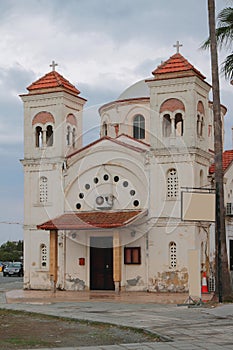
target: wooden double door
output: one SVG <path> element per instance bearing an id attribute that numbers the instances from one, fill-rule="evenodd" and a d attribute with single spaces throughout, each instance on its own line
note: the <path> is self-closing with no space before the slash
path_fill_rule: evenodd
<path id="1" fill-rule="evenodd" d="M 91 237 L 90 242 L 90 290 L 115 290 L 114 284 L 113 277 L 113 237 Z"/>

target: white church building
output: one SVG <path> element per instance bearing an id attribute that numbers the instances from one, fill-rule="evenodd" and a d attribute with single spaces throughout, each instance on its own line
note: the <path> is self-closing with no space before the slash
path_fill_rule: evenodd
<path id="1" fill-rule="evenodd" d="M 178 292 L 189 291 L 189 251 L 198 251 L 200 271 L 209 272 L 214 256 L 210 246 L 211 222 L 181 221 L 181 188 L 210 188 L 214 170 L 208 173 L 213 160 L 214 144 L 212 104 L 209 100 L 210 85 L 205 81 L 205 77 L 178 52 L 153 71 L 151 77 L 135 84 L 127 89 L 115 100 L 104 105 L 99 109 L 100 119 L 100 138 L 86 146 L 82 146 L 83 122 L 83 112 L 86 100 L 80 96 L 80 91 L 54 69 L 27 87 L 28 93 L 21 95 L 24 106 L 24 158 L 22 162 L 24 168 L 25 186 L 24 249 L 24 289 L 51 289 L 51 280 L 58 289 L 68 290 L 163 291 Z M 231 153 L 227 159 L 224 170 L 229 173 L 226 191 L 226 202 L 233 203 L 233 151 L 227 151 Z M 228 216 L 228 233 L 233 239 L 232 222 Z M 227 109 L 221 106 L 222 119 Z"/>

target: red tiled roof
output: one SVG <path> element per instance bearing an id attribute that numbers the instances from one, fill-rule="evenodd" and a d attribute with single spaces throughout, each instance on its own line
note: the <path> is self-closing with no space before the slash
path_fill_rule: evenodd
<path id="1" fill-rule="evenodd" d="M 38 229 L 47 230 L 77 230 L 103 228 L 114 228 L 128 225 L 144 214 L 146 214 L 146 211 L 136 210 L 126 210 L 124 211 L 113 212 L 111 211 L 103 211 L 81 212 L 76 212 L 66 213 L 58 217 L 48 221 L 42 224 L 37 226 Z"/>
<path id="2" fill-rule="evenodd" d="M 178 73 L 182 72 L 185 73 L 189 72 L 189 75 L 198 75 L 201 79 L 205 79 L 205 77 L 192 65 L 179 53 L 176 53 L 167 60 L 157 67 L 152 73 L 155 77 L 161 77 L 161 75 L 164 75 L 168 73 Z"/>
<path id="3" fill-rule="evenodd" d="M 233 150 L 227 150 L 223 152 L 222 161 L 223 171 L 224 173 L 232 162 L 233 160 Z M 214 163 L 210 166 L 209 171 L 209 173 L 212 174 L 215 172 L 215 165 Z"/>
<path id="4" fill-rule="evenodd" d="M 27 90 L 32 93 L 36 90 L 47 89 L 62 87 L 76 94 L 76 95 L 80 93 L 80 91 L 66 79 L 56 71 L 51 71 L 27 87 Z"/>

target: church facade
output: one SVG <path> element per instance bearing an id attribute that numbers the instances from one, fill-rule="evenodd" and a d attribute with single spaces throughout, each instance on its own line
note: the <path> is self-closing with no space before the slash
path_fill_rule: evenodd
<path id="1" fill-rule="evenodd" d="M 189 290 L 189 251 L 197 251 L 199 271 L 210 271 L 211 255 L 210 238 L 211 222 L 187 222 L 181 220 L 181 188 L 211 188 L 209 169 L 213 161 L 214 138 L 212 104 L 209 100 L 210 85 L 205 81 L 205 77 L 178 52 L 153 70 L 151 78 L 140 81 L 123 92 L 118 99 L 102 106 L 99 110 L 101 123 L 99 139 L 84 147 L 82 145 L 84 98 L 80 97 L 80 91 L 54 69 L 28 87 L 28 93 L 21 95 L 24 105 L 24 157 L 23 162 L 25 181 L 24 256 L 24 289 L 51 289 L 51 283 L 60 289 L 69 290 L 161 291 L 180 292 Z M 227 110 L 222 106 L 222 118 Z"/>

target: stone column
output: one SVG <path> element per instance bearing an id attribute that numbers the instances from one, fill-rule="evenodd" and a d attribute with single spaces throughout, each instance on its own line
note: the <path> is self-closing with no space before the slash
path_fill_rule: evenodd
<path id="1" fill-rule="evenodd" d="M 115 231 L 114 233 L 113 240 L 113 278 L 115 286 L 115 292 L 118 293 L 120 292 L 121 274 L 122 255 L 122 250 L 120 242 L 120 236 L 119 231 Z"/>
<path id="2" fill-rule="evenodd" d="M 50 287 L 56 288 L 57 277 L 58 261 L 58 232 L 55 230 L 51 230 L 50 233 L 50 277 L 52 286 Z"/>
<path id="3" fill-rule="evenodd" d="M 45 147 L 47 144 L 47 135 L 46 130 L 43 130 L 42 133 L 42 147 Z"/>
<path id="4" fill-rule="evenodd" d="M 175 131 L 176 133 L 175 128 L 175 116 L 171 116 L 171 137 L 175 137 L 176 136 Z"/>

